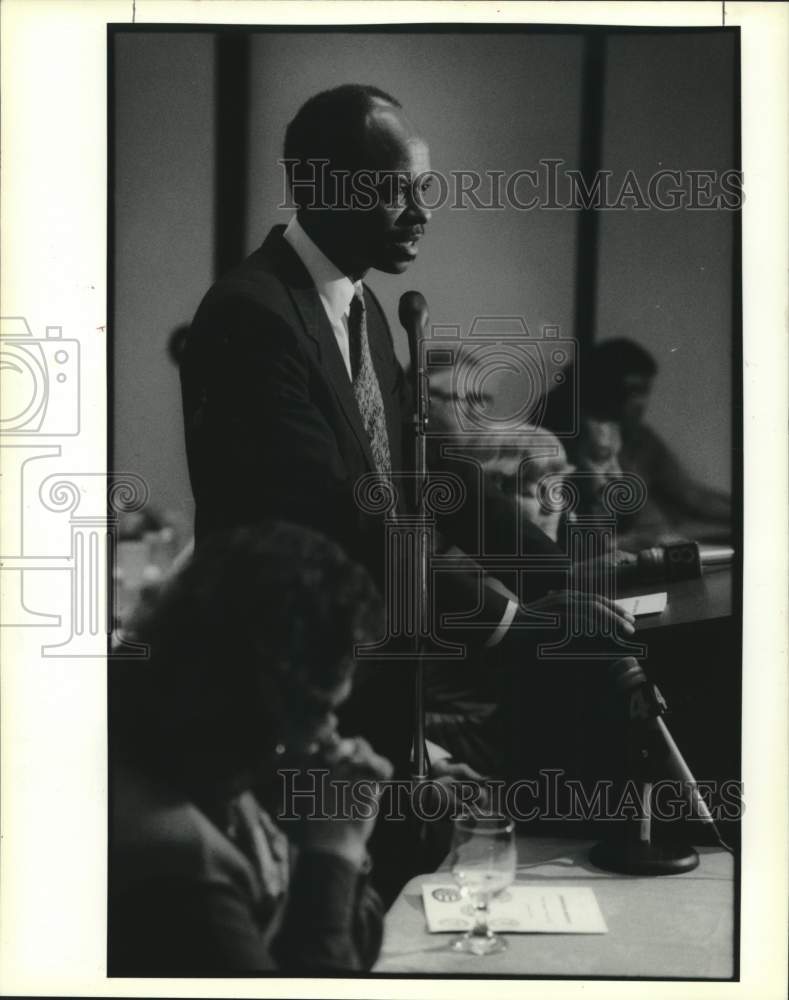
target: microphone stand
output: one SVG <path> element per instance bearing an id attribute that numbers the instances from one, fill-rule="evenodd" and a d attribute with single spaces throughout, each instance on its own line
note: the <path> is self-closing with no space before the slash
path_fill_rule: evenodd
<path id="1" fill-rule="evenodd" d="M 690 818 L 696 819 L 707 825 L 722 848 L 731 852 L 731 848 L 723 841 L 712 816 L 703 799 L 694 778 L 663 721 L 667 708 L 665 700 L 656 686 L 649 680 L 635 658 L 625 658 L 613 664 L 611 670 L 615 689 L 626 698 L 629 718 L 627 754 L 629 778 L 638 784 L 637 816 L 624 822 L 618 834 L 597 844 L 590 852 L 591 863 L 605 870 L 635 875 L 650 876 L 678 874 L 692 870 L 699 865 L 699 855 L 690 845 L 658 842 L 653 838 L 652 809 L 653 783 L 664 778 L 671 778 L 683 787 Z"/>
<path id="2" fill-rule="evenodd" d="M 418 524 L 424 524 L 427 516 L 425 497 L 427 481 L 427 433 L 430 393 L 428 380 L 424 367 L 421 343 L 426 334 L 429 317 L 426 301 L 420 293 L 412 291 L 404 294 L 400 299 L 399 318 L 408 336 L 414 399 L 412 422 L 415 440 L 415 495 Z M 428 533 L 419 531 L 416 583 L 417 589 L 417 647 L 414 693 L 414 720 L 412 781 L 416 784 L 428 779 L 428 762 L 426 750 L 424 688 L 424 654 L 430 615 Z"/>

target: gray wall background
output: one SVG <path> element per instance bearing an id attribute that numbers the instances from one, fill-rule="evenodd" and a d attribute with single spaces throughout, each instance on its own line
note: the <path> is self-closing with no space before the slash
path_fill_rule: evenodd
<path id="1" fill-rule="evenodd" d="M 213 210 L 215 50 L 211 34 L 123 34 L 116 38 L 115 195 L 114 468 L 138 472 L 150 483 L 153 504 L 190 517 L 192 508 L 184 455 L 178 378 L 164 351 L 171 329 L 189 320 L 213 277 Z M 285 33 L 252 37 L 247 250 L 259 246 L 271 225 L 286 221 L 279 164 L 285 126 L 303 101 L 318 90 L 348 81 L 371 82 L 395 95 L 428 140 L 434 169 L 514 170 L 536 167 L 539 158 L 561 158 L 569 169 L 579 165 L 582 39 L 576 35 L 420 35 Z M 596 337 L 629 336 L 653 351 L 661 367 L 649 419 L 701 478 L 723 488 L 730 488 L 732 233 L 731 212 L 603 212 L 601 216 Z M 432 322 L 468 327 L 476 315 L 522 315 L 533 335 L 552 324 L 573 337 L 577 214 L 571 211 L 480 211 L 443 209 L 435 213 L 416 264 L 401 278 L 371 272 L 367 279 L 386 307 L 403 358 L 406 346 L 396 321 L 398 296 L 411 287 L 421 290 L 429 301 Z M 733 37 L 678 35 L 610 38 L 602 149 L 603 165 L 619 178 L 630 168 L 645 182 L 657 169 L 731 168 Z"/>
<path id="2" fill-rule="evenodd" d="M 179 325 L 190 320 L 213 275 L 214 90 L 214 41 L 211 35 L 168 35 L 122 36 L 116 42 L 115 77 L 117 115 L 115 119 L 115 291 L 113 415 L 115 471 L 134 471 L 149 482 L 152 505 L 161 510 L 172 510 L 191 521 L 193 506 L 184 451 L 179 378 L 165 351 L 168 335 Z"/>

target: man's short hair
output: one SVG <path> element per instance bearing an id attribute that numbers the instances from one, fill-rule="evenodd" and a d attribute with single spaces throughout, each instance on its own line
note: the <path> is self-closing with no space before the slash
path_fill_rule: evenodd
<path id="1" fill-rule="evenodd" d="M 382 105 L 400 109 L 400 104 L 394 97 L 373 85 L 345 84 L 317 94 L 305 102 L 287 127 L 284 146 L 287 176 L 296 203 L 300 208 L 312 200 L 308 187 L 300 188 L 299 180 L 311 185 L 318 169 L 312 165 L 320 161 L 328 161 L 328 171 L 353 171 L 364 166 L 365 140 L 365 128 L 369 114 Z"/>

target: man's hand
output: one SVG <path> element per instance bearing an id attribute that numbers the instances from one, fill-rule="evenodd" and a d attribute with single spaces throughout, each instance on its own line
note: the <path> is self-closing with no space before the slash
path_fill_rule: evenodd
<path id="1" fill-rule="evenodd" d="M 295 837 L 302 850 L 325 852 L 343 857 L 356 867 L 362 868 L 366 855 L 366 844 L 374 828 L 381 788 L 379 784 L 392 778 L 393 770 L 390 762 L 376 753 L 362 736 L 347 740 L 337 737 L 306 759 L 304 780 L 311 771 L 328 771 L 322 786 L 329 793 L 313 809 L 309 809 L 296 821 L 298 828 L 284 829 Z"/>
<path id="2" fill-rule="evenodd" d="M 483 809 L 487 807 L 489 797 L 484 787 L 485 777 L 477 772 L 466 763 L 455 761 L 451 758 L 444 758 L 431 763 L 430 778 L 435 785 L 436 793 L 448 807 L 448 815 L 453 815 L 464 804 Z"/>
<path id="3" fill-rule="evenodd" d="M 569 619 L 573 625 L 573 630 L 581 629 L 592 634 L 608 629 L 620 631 L 629 636 L 635 632 L 634 624 L 635 620 L 634 616 L 620 608 L 614 601 L 594 593 L 571 590 L 552 592 L 538 600 L 525 605 L 523 609 L 559 615 L 559 626 Z"/>

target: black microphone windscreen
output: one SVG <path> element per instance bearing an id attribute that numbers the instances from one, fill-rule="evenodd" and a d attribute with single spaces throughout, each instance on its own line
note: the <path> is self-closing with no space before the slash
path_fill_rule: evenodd
<path id="1" fill-rule="evenodd" d="M 420 327 L 427 321 L 427 304 L 423 295 L 417 291 L 412 290 L 404 293 L 400 298 L 398 314 L 401 325 L 407 330 L 411 327 Z"/>
<path id="2" fill-rule="evenodd" d="M 428 322 L 428 310 L 426 300 L 422 294 L 414 290 L 404 293 L 400 298 L 398 314 L 400 322 L 407 334 L 411 362 L 415 372 L 419 367 L 419 343 L 425 335 Z"/>

